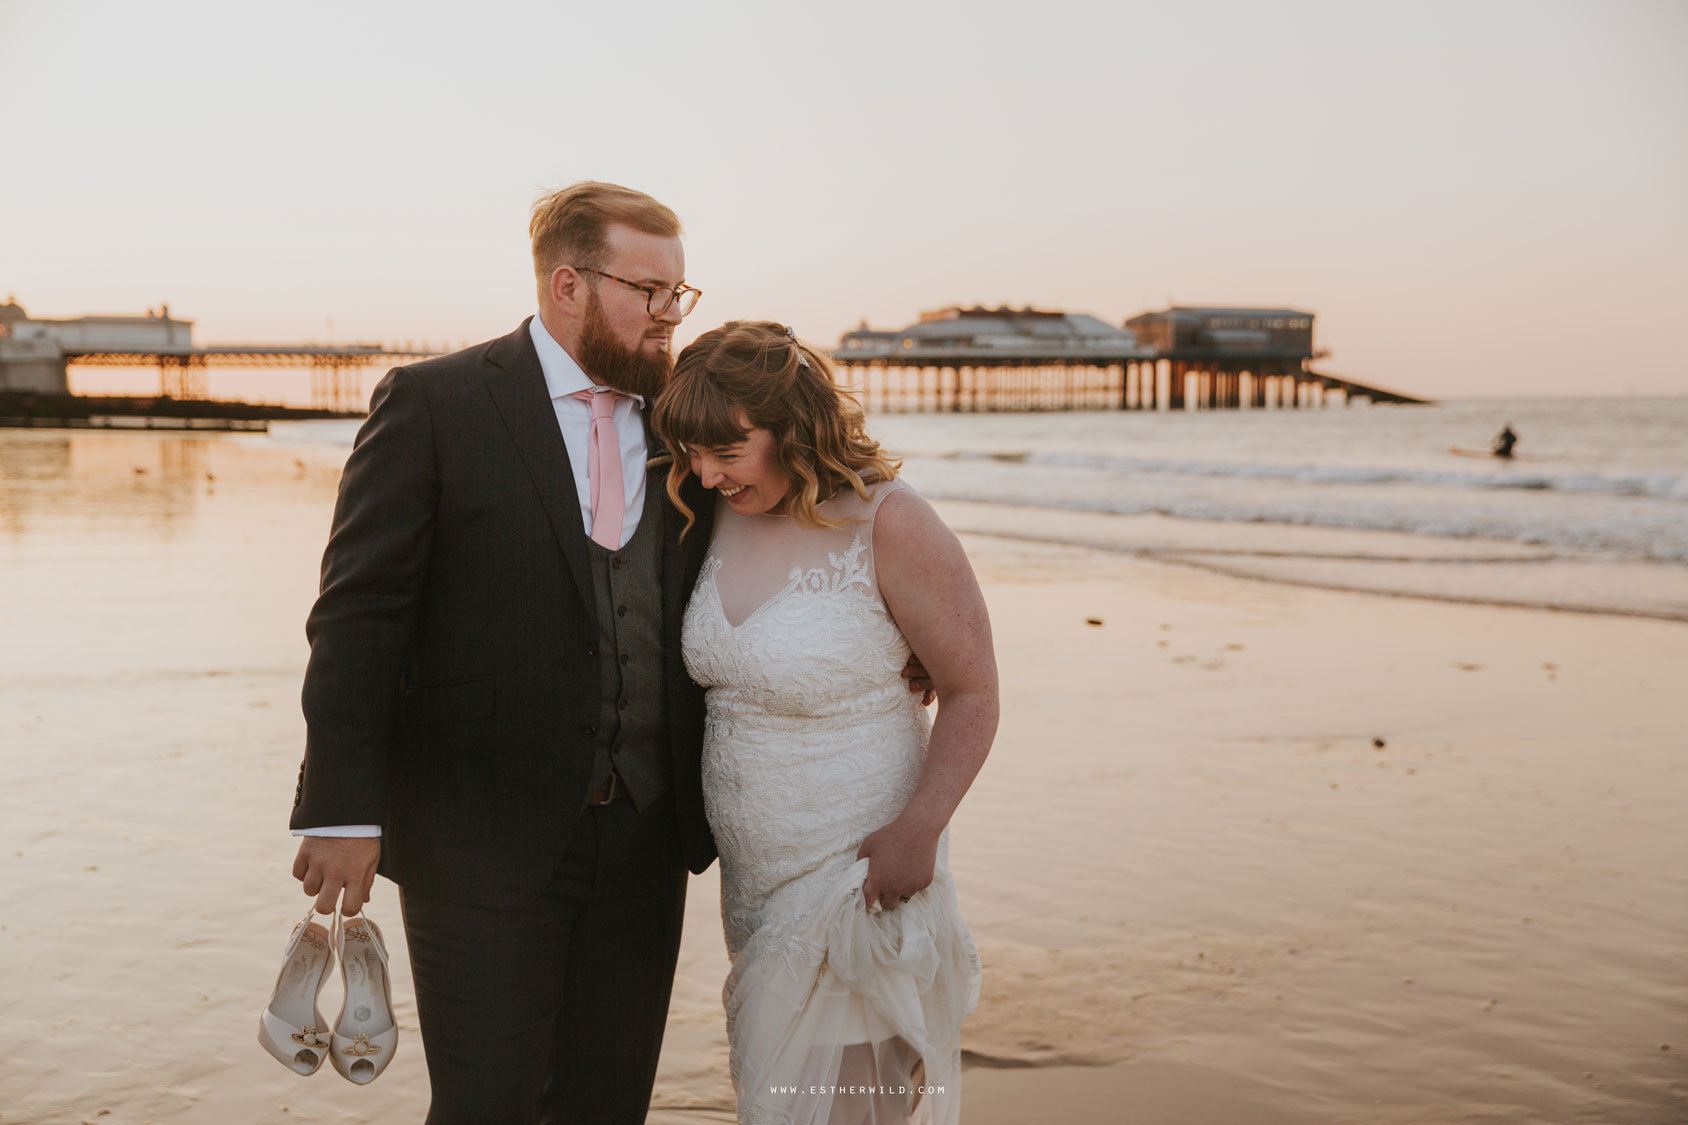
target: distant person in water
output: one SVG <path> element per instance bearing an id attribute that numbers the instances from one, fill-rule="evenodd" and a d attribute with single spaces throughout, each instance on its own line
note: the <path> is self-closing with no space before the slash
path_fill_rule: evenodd
<path id="1" fill-rule="evenodd" d="M 1493 455 L 1499 458 L 1508 459 L 1513 458 L 1513 449 L 1518 439 L 1508 422 L 1494 440 L 1492 447 Z"/>

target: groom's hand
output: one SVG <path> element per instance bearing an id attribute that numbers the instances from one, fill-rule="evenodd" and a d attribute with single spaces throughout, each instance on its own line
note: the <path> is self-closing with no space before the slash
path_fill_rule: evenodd
<path id="1" fill-rule="evenodd" d="M 381 841 L 379 837 L 341 837 L 303 836 L 292 871 L 293 875 L 302 882 L 304 893 L 316 897 L 315 909 L 319 914 L 333 913 L 336 899 L 340 898 L 342 914 L 354 916 L 369 899 L 379 858 Z"/>
<path id="2" fill-rule="evenodd" d="M 916 655 L 911 654 L 900 674 L 907 680 L 910 692 L 921 692 L 923 706 L 932 704 L 936 697 L 935 686 L 924 666 Z"/>

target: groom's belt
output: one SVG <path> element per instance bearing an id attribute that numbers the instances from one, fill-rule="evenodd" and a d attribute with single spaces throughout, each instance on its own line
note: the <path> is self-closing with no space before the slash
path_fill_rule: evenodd
<path id="1" fill-rule="evenodd" d="M 618 799 L 630 799 L 630 794 L 616 772 L 612 771 L 589 797 L 587 801 L 588 806 L 598 806 L 607 805 Z"/>

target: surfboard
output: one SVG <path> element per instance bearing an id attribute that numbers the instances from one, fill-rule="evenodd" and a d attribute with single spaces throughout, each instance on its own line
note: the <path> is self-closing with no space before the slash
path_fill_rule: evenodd
<path id="1" fill-rule="evenodd" d="M 1539 461 L 1544 459 L 1525 454 L 1512 454 L 1510 458 L 1499 457 L 1491 451 L 1456 447 L 1449 447 L 1448 452 L 1454 455 L 1504 461 L 1508 460 L 1517 461 Z"/>

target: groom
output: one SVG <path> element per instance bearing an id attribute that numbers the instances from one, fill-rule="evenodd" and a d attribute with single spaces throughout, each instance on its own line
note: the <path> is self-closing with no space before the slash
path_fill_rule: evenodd
<path id="1" fill-rule="evenodd" d="M 680 618 L 710 536 L 711 505 L 692 476 L 684 499 L 701 520 L 682 542 L 644 419 L 672 369 L 671 336 L 699 292 L 686 286 L 679 218 L 649 195 L 610 184 L 584 181 L 537 203 L 530 227 L 540 312 L 509 335 L 455 354 L 392 370 L 380 383 L 344 470 L 316 603 L 306 623 L 311 652 L 302 695 L 309 736 L 290 824 L 303 839 L 293 871 L 321 912 L 360 910 L 378 872 L 398 883 L 433 1097 L 428 1123 L 643 1122 L 655 1075 L 681 933 L 687 871 L 702 872 L 717 854 L 704 815 L 699 774 L 704 699 L 681 665 Z"/>

